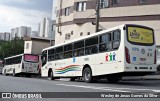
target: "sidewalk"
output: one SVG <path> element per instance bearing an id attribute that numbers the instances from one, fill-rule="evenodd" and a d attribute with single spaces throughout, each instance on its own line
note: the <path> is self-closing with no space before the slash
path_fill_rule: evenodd
<path id="1" fill-rule="evenodd" d="M 128 77 L 123 77 L 122 80 L 124 81 L 131 80 L 135 81 L 133 80 L 160 80 L 160 75 L 154 74 L 156 75 L 150 75 L 142 76 Z"/>
<path id="2" fill-rule="evenodd" d="M 146 75 L 148 76 L 143 76 L 142 79 L 147 80 L 160 80 L 160 75 Z"/>

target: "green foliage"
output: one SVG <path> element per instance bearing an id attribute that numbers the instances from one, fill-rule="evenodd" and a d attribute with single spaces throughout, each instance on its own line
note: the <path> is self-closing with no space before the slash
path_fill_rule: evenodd
<path id="1" fill-rule="evenodd" d="M 24 52 L 24 41 L 21 39 L 14 39 L 16 40 L 8 41 L 0 41 L 0 59 L 4 59 L 4 58 L 16 55 L 21 54 Z"/>

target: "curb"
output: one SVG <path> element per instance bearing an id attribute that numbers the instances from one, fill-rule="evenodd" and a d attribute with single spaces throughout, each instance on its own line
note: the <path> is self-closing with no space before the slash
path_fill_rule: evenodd
<path id="1" fill-rule="evenodd" d="M 145 80 L 160 80 L 160 75 L 148 75 L 150 76 L 146 76 L 138 77 L 140 76 L 136 77 L 126 77 L 122 78 L 122 81 L 128 81 L 126 80 L 131 81 Z"/>

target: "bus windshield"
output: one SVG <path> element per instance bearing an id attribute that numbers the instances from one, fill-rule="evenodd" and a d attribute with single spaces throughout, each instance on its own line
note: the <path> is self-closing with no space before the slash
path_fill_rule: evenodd
<path id="1" fill-rule="evenodd" d="M 132 44 L 139 45 L 150 46 L 154 44 L 154 34 L 153 29 L 148 28 L 144 27 L 134 26 L 128 26 L 127 29 L 127 34 L 128 38 L 127 36 L 128 41 Z"/>
<path id="2" fill-rule="evenodd" d="M 35 55 L 25 54 L 24 57 L 24 61 L 31 62 L 39 62 L 39 56 Z"/>

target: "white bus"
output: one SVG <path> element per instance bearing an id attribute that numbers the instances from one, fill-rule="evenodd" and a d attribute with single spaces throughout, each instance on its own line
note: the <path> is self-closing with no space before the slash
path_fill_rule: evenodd
<path id="1" fill-rule="evenodd" d="M 41 76 L 43 77 L 47 76 L 50 79 L 65 77 L 71 78 L 72 82 L 77 78 L 81 77 L 86 82 L 91 82 L 100 78 L 105 77 L 110 82 L 117 82 L 121 80 L 122 76 L 143 76 L 152 73 L 156 71 L 156 48 L 154 34 L 154 29 L 144 26 L 128 24 L 124 24 L 126 25 L 121 25 L 113 28 L 89 35 L 66 43 L 58 45 L 43 49 L 42 54 L 42 63 Z"/>
<path id="2" fill-rule="evenodd" d="M 13 57 L 8 57 L 4 59 L 5 62 L 3 70 L 3 74 L 5 75 L 12 74 L 13 76 L 17 76 L 22 75 L 30 76 L 34 74 L 38 74 L 40 72 L 39 57 L 38 55 L 28 54 L 19 54 L 21 55 L 11 56 Z"/>

